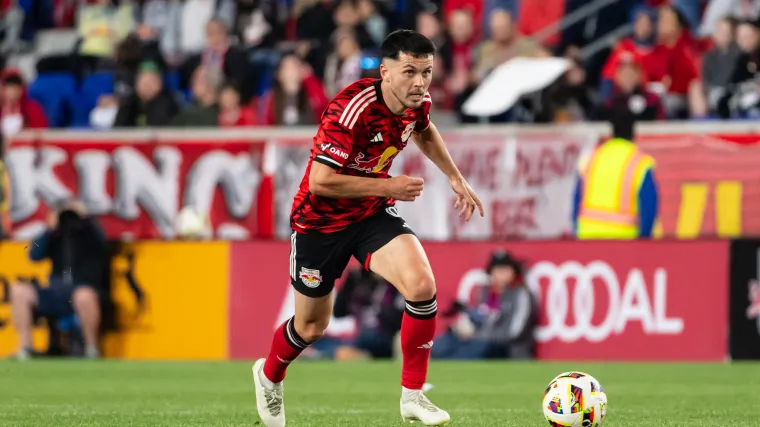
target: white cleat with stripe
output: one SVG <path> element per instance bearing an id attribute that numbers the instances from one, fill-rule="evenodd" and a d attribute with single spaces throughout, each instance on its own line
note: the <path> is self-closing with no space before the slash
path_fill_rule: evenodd
<path id="1" fill-rule="evenodd" d="M 284 399 L 284 391 L 282 382 L 274 384 L 270 383 L 265 385 L 266 380 L 263 376 L 263 368 L 265 360 L 263 358 L 256 361 L 252 370 L 255 387 L 257 408 L 259 416 L 266 427 L 285 427 Z"/>
<path id="2" fill-rule="evenodd" d="M 439 408 L 435 405 L 425 396 L 421 390 L 410 390 L 403 393 L 400 403 L 401 416 L 405 422 L 413 423 L 417 421 L 426 426 L 444 426 L 450 424 L 450 415 L 445 411 Z"/>

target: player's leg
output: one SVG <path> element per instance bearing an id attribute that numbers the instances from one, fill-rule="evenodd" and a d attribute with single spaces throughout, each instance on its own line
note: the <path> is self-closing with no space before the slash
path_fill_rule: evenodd
<path id="1" fill-rule="evenodd" d="M 335 281 L 342 273 L 348 263 L 351 254 L 346 252 L 346 233 L 339 232 L 328 234 L 292 234 L 291 239 L 290 266 L 291 283 L 295 292 L 295 315 L 276 328 L 268 357 L 257 361 L 253 368 L 253 372 L 259 416 L 267 427 L 283 427 L 285 423 L 283 383 L 287 368 L 308 346 L 321 338 L 328 325 L 332 312 L 333 300 L 331 294 Z"/>
<path id="2" fill-rule="evenodd" d="M 381 276 L 396 287 L 406 300 L 406 306 L 402 321 L 401 332 L 401 345 L 403 354 L 401 411 L 404 418 L 408 420 L 419 420 L 425 425 L 444 425 L 450 421 L 449 414 L 433 405 L 422 393 L 422 388 L 426 380 L 429 359 L 435 333 L 437 308 L 435 282 L 427 257 L 419 241 L 400 216 L 394 206 L 370 218 L 364 230 L 364 243 L 356 257 L 368 268 Z"/>

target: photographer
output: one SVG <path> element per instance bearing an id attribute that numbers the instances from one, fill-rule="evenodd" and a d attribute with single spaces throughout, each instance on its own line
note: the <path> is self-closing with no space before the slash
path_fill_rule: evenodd
<path id="1" fill-rule="evenodd" d="M 48 288 L 42 288 L 29 284 L 17 284 L 11 287 L 11 302 L 13 321 L 20 338 L 20 348 L 16 356 L 22 361 L 32 356 L 32 327 L 34 317 L 45 317 L 49 319 L 61 319 L 75 314 L 83 333 L 86 358 L 99 358 L 98 335 L 100 320 L 100 306 L 97 288 L 102 285 L 107 260 L 107 248 L 106 239 L 103 231 L 93 218 L 88 217 L 82 203 L 69 201 L 63 204 L 59 210 L 51 212 L 48 217 L 48 228 L 30 244 L 29 258 L 35 262 L 49 259 L 52 264 Z"/>
<path id="2" fill-rule="evenodd" d="M 535 299 L 523 281 L 524 273 L 522 264 L 507 252 L 497 251 L 492 254 L 486 269 L 489 279 L 489 286 L 483 286 L 476 297 L 473 305 L 469 307 L 457 302 L 442 316 L 446 318 L 458 317 L 459 321 L 445 333 L 437 337 L 432 352 L 432 357 L 440 359 L 472 359 L 495 358 L 530 359 L 534 358 L 534 331 L 537 320 L 538 312 Z"/>

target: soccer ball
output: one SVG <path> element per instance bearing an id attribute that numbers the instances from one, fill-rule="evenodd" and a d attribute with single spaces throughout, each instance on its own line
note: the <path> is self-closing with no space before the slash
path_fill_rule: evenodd
<path id="1" fill-rule="evenodd" d="M 542 404 L 544 415 L 552 427 L 597 427 L 601 426 L 606 415 L 607 403 L 607 397 L 601 384 L 592 376 L 582 372 L 565 372 L 554 378 L 549 384 L 545 391 Z"/>
<path id="2" fill-rule="evenodd" d="M 208 221 L 205 215 L 192 206 L 185 206 L 179 213 L 176 220 L 176 231 L 180 238 L 187 239 L 195 239 L 204 238 L 208 234 L 209 228 Z"/>

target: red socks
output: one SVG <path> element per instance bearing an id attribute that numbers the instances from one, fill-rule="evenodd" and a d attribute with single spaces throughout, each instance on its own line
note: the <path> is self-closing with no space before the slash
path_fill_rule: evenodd
<path id="1" fill-rule="evenodd" d="M 402 386 L 408 389 L 420 390 L 426 381 L 429 359 L 436 328 L 437 301 L 434 295 L 432 299 L 420 302 L 407 301 L 401 328 L 401 343 L 403 355 Z"/>
<path id="2" fill-rule="evenodd" d="M 290 318 L 276 329 L 269 354 L 266 359 L 263 369 L 265 377 L 274 383 L 278 383 L 284 380 L 288 365 L 299 356 L 304 349 L 309 345 L 296 333 L 293 318 Z"/>

